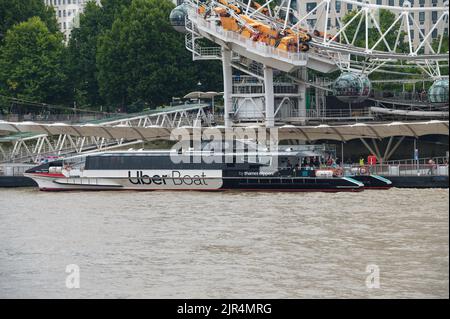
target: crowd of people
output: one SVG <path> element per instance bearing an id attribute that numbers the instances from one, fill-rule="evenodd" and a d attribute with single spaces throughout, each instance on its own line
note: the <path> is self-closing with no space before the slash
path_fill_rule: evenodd
<path id="1" fill-rule="evenodd" d="M 335 158 L 331 156 L 325 157 L 327 158 L 316 156 L 312 156 L 308 157 L 304 157 L 302 161 L 298 161 L 294 164 L 290 162 L 290 160 L 287 161 L 287 167 L 290 168 L 304 169 L 306 170 L 310 169 L 329 168 L 336 168 L 340 166 L 341 166 L 341 160 L 337 157 Z"/>

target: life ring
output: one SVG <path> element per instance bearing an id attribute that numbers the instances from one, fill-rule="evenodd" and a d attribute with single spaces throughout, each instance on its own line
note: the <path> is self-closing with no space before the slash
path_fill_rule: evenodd
<path id="1" fill-rule="evenodd" d="M 339 169 L 335 169 L 335 175 L 338 177 L 342 177 L 343 175 L 343 169 L 341 168 L 337 168 Z"/>
<path id="2" fill-rule="evenodd" d="M 367 173 L 367 169 L 365 167 L 361 167 L 359 171 L 360 175 L 365 175 Z"/>

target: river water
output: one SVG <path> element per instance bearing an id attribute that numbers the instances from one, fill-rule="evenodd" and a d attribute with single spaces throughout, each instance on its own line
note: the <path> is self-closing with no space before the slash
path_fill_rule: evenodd
<path id="1" fill-rule="evenodd" d="M 360 193 L 247 193 L 235 192 L 213 193 L 187 192 L 91 192 L 47 193 L 32 189 L 0 190 L 0 298 L 285 298 L 372 298 L 449 297 L 449 190 L 420 190 L 394 189 L 387 191 L 367 191 Z M 79 282 L 79 288 L 71 288 Z"/>

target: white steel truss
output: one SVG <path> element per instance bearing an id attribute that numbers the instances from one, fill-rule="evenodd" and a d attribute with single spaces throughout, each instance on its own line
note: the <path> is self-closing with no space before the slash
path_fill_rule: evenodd
<path id="1" fill-rule="evenodd" d="M 11 136 L 4 142 L 0 144 L 0 162 L 31 162 L 35 163 L 44 157 L 49 156 L 60 156 L 74 153 L 78 154 L 95 151 L 126 147 L 143 143 L 143 139 L 135 139 L 131 140 L 90 136 L 74 136 L 70 134 L 62 134 L 54 136 L 50 136 L 47 134 L 38 134 L 30 136 L 22 137 L 20 135 L 15 138 Z M 153 127 L 172 128 L 210 126 L 214 125 L 214 117 L 209 110 L 205 110 L 210 106 L 205 104 L 186 104 L 168 111 L 159 111 L 101 123 L 101 126 L 108 127 Z M 15 126 L 11 122 L 10 126 Z M 17 128 L 17 132 L 22 132 Z M 92 124 L 86 124 L 87 127 Z"/>

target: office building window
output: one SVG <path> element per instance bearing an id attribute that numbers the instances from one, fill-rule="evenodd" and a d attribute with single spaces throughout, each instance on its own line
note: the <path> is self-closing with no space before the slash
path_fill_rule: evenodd
<path id="1" fill-rule="evenodd" d="M 435 23 L 437 22 L 438 16 L 438 12 L 436 11 L 432 11 L 431 15 L 432 17 L 432 22 Z"/>
<path id="2" fill-rule="evenodd" d="M 340 13 L 341 7 L 341 1 L 337 0 L 336 1 L 335 5 L 336 13 Z"/>
<path id="3" fill-rule="evenodd" d="M 330 30 L 332 26 L 331 23 L 331 18 L 328 18 L 327 23 L 327 30 Z"/>
<path id="4" fill-rule="evenodd" d="M 432 6 L 435 7 L 437 6 L 437 2 L 439 1 L 436 0 L 432 0 Z"/>
<path id="5" fill-rule="evenodd" d="M 414 41 L 415 37 L 414 32 L 414 30 L 410 30 L 410 33 L 411 41 Z"/>
<path id="6" fill-rule="evenodd" d="M 413 25 L 414 17 L 414 12 L 410 12 L 412 13 L 409 13 L 409 20 L 408 18 L 409 22 L 409 25 Z"/>
<path id="7" fill-rule="evenodd" d="M 421 25 L 424 24 L 425 18 L 425 12 L 419 12 L 419 21 Z"/>
<path id="8" fill-rule="evenodd" d="M 378 5 L 382 5 L 382 0 L 376 0 L 376 4 Z"/>
<path id="9" fill-rule="evenodd" d="M 389 6 L 395 6 L 395 0 L 389 0 L 388 2 Z"/>
<path id="10" fill-rule="evenodd" d="M 423 41 L 425 34 L 425 30 L 423 29 L 421 29 L 419 33 L 419 37 L 420 41 Z"/>
<path id="11" fill-rule="evenodd" d="M 317 20 L 315 19 L 307 19 L 307 22 L 309 26 L 314 27 L 315 27 L 316 23 Z"/>
<path id="12" fill-rule="evenodd" d="M 318 3 L 312 2 L 308 2 L 310 3 L 306 3 L 306 11 L 309 12 L 310 12 L 316 8 L 317 4 Z"/>
<path id="13" fill-rule="evenodd" d="M 419 0 L 419 3 L 420 7 L 424 7 L 425 3 L 425 0 Z"/>
<path id="14" fill-rule="evenodd" d="M 438 37 L 438 33 L 437 29 L 434 29 L 432 32 L 432 38 L 435 39 Z"/>
<path id="15" fill-rule="evenodd" d="M 347 3 L 347 9 L 348 11 L 352 11 L 353 7 L 353 5 L 349 3 Z"/>

